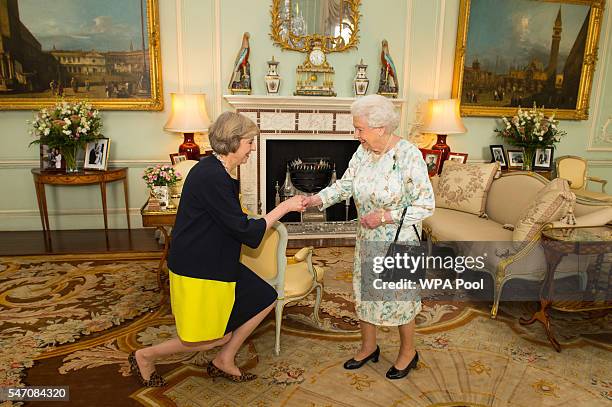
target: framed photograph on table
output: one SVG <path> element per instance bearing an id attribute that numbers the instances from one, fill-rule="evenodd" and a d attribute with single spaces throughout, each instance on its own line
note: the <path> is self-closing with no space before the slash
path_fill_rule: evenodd
<path id="1" fill-rule="evenodd" d="M 448 160 L 456 162 L 463 164 L 467 162 L 468 153 L 464 153 L 450 152 L 448 158 Z"/>
<path id="2" fill-rule="evenodd" d="M 508 162 L 508 168 L 511 169 L 522 169 L 524 164 L 524 154 L 523 150 L 515 149 L 509 149 L 507 150 Z"/>
<path id="3" fill-rule="evenodd" d="M 47 172 L 52 171 L 60 172 L 65 171 L 66 165 L 61 153 L 58 148 L 52 148 L 47 145 L 40 144 L 40 169 Z"/>
<path id="4" fill-rule="evenodd" d="M 38 0 L 12 0 L 2 2 L 0 25 L 4 43 L 0 48 L 0 110 L 29 110 L 52 106 L 61 98 L 69 100 L 86 100 L 101 110 L 163 110 L 160 38 L 158 0 L 127 1 L 123 0 L 63 0 L 48 7 Z"/>
<path id="5" fill-rule="evenodd" d="M 422 153 L 423 158 L 426 164 L 429 177 L 432 177 L 438 174 L 440 167 L 442 150 L 419 149 Z"/>
<path id="6" fill-rule="evenodd" d="M 110 139 L 106 138 L 101 138 L 94 141 L 87 143 L 85 150 L 85 156 L 84 169 L 95 170 L 100 170 L 105 171 L 107 168 L 108 157 L 110 145 Z"/>
<path id="7" fill-rule="evenodd" d="M 490 149 L 492 158 L 491 162 L 498 162 L 500 165 L 501 169 L 507 169 L 508 165 L 506 160 L 506 156 L 503 145 L 490 145 Z"/>
<path id="8" fill-rule="evenodd" d="M 461 116 L 512 116 L 518 107 L 545 106 L 547 116 L 554 111 L 557 119 L 587 120 L 596 62 L 606 62 L 598 60 L 597 53 L 605 2 L 601 0 L 460 0 L 452 90 L 452 98 L 460 99 Z"/>
<path id="9" fill-rule="evenodd" d="M 533 169 L 537 171 L 548 171 L 552 170 L 553 162 L 553 154 L 554 150 L 553 147 L 548 147 L 544 148 L 538 148 L 535 152 L 533 165 Z"/>
<path id="10" fill-rule="evenodd" d="M 170 156 L 170 158 L 172 165 L 175 165 L 183 161 L 187 161 L 187 156 L 183 154 L 177 153 L 171 153 Z"/>

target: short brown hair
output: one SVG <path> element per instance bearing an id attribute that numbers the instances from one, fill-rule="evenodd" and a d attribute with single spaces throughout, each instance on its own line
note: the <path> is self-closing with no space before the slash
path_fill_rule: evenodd
<path id="1" fill-rule="evenodd" d="M 221 114 L 210 127 L 209 132 L 209 140 L 212 148 L 217 154 L 226 155 L 234 152 L 238 149 L 241 139 L 249 139 L 253 138 L 259 134 L 259 130 L 255 123 L 245 116 L 241 114 L 227 111 Z"/>

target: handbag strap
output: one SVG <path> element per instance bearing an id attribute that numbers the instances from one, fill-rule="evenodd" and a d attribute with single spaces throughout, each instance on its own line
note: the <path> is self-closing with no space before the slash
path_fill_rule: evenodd
<path id="1" fill-rule="evenodd" d="M 401 217 L 399 225 L 395 235 L 394 242 L 395 243 L 397 242 L 401 229 L 403 225 L 404 218 L 407 211 L 407 206 L 406 206 L 403 211 Z M 412 226 L 419 241 L 421 241 L 421 238 L 415 225 L 413 224 Z"/>

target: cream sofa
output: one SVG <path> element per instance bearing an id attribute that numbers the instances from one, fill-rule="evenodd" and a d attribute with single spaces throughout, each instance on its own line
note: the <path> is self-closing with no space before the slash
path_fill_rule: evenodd
<path id="1" fill-rule="evenodd" d="M 437 208 L 432 216 L 423 221 L 423 228 L 431 242 L 452 246 L 464 255 L 487 253 L 484 270 L 492 276 L 494 282 L 493 305 L 491 311 L 493 318 L 497 315 L 498 307 L 504 285 L 511 279 L 520 279 L 538 281 L 543 280 L 546 270 L 546 263 L 543 251 L 539 243 L 540 233 L 531 241 L 518 250 L 507 250 L 515 247 L 511 244 L 513 232 L 509 227 L 517 222 L 538 193 L 549 181 L 538 174 L 526 172 L 511 172 L 493 180 L 486 198 L 485 217 L 452 209 Z M 604 225 L 612 220 L 612 205 L 585 200 L 577 198 L 574 210 L 578 225 L 591 226 Z M 588 257 L 566 256 L 556 269 L 555 278 L 576 274 L 578 270 L 586 271 Z M 432 177 L 432 184 L 436 195 L 439 177 Z M 582 283 L 586 283 L 585 273 L 577 273 Z M 561 226 L 557 221 L 553 226 Z M 553 227 L 552 223 L 544 227 Z"/>

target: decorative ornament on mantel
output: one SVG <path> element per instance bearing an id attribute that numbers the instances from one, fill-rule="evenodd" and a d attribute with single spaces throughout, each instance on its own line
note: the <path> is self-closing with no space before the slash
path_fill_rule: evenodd
<path id="1" fill-rule="evenodd" d="M 267 62 L 268 66 L 268 71 L 265 77 L 265 82 L 268 95 L 279 95 L 280 83 L 281 79 L 278 73 L 277 68 L 279 62 L 274 59 L 274 56 L 272 56 L 272 60 Z"/>
<path id="2" fill-rule="evenodd" d="M 251 81 L 249 57 L 250 53 L 250 47 L 249 42 L 250 34 L 246 31 L 243 35 L 241 47 L 236 57 L 231 77 L 229 82 L 228 87 L 232 94 L 251 94 Z"/>
<path id="3" fill-rule="evenodd" d="M 368 65 L 363 63 L 363 58 L 361 58 L 360 63 L 356 65 L 357 71 L 354 81 L 354 92 L 356 97 L 358 97 L 366 95 L 369 85 L 369 80 L 367 77 L 366 72 Z"/>
<path id="4" fill-rule="evenodd" d="M 321 41 L 316 39 L 311 41 L 306 60 L 296 68 L 296 89 L 293 95 L 300 96 L 336 96 L 334 89 L 334 69 L 327 60 L 325 53 L 321 47 Z"/>
<path id="5" fill-rule="evenodd" d="M 382 49 L 380 57 L 381 61 L 381 67 L 378 94 L 388 97 L 397 98 L 399 90 L 399 85 L 396 67 L 391 57 L 389 50 L 388 42 L 385 38 L 382 42 Z"/>

